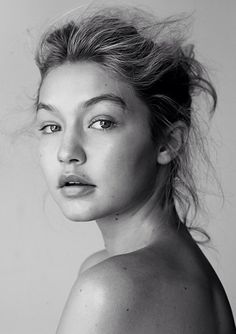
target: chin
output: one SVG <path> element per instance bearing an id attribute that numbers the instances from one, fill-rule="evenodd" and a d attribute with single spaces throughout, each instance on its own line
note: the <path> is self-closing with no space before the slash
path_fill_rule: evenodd
<path id="1" fill-rule="evenodd" d="M 69 220 L 73 222 L 85 222 L 94 221 L 96 220 L 92 219 L 86 217 L 82 217 L 78 215 L 68 215 L 64 214 L 65 217 Z"/>
<path id="2" fill-rule="evenodd" d="M 64 216 L 68 219 L 75 222 L 80 222 L 95 221 L 97 220 L 114 214 L 113 210 L 102 210 L 96 207 L 91 208 L 91 207 L 82 206 L 82 207 L 76 206 L 78 207 L 72 206 L 65 206 L 59 205 L 59 207 Z"/>
<path id="3" fill-rule="evenodd" d="M 65 199 L 58 196 L 53 193 L 52 196 L 55 202 L 66 219 L 76 222 L 82 222 L 91 221 L 95 220 L 96 216 L 96 214 L 94 214 L 94 210 L 92 210 L 91 205 L 90 203 L 83 201 L 84 202 L 73 200 L 65 200 Z"/>
<path id="4" fill-rule="evenodd" d="M 87 201 L 83 200 L 67 200 L 60 198 L 62 197 L 55 196 L 54 199 L 63 215 L 69 220 L 76 222 L 80 222 L 95 221 L 99 219 L 112 216 L 116 213 L 120 211 L 120 206 L 114 203 L 110 203 L 105 206 L 101 204 L 98 200 Z"/>
<path id="5" fill-rule="evenodd" d="M 96 219 L 96 217 L 93 217 L 95 216 L 90 213 L 92 212 L 86 212 L 83 210 L 80 211 L 76 210 L 72 210 L 64 209 L 60 207 L 61 210 L 64 216 L 68 219 L 75 222 L 83 222 L 92 221 Z"/>

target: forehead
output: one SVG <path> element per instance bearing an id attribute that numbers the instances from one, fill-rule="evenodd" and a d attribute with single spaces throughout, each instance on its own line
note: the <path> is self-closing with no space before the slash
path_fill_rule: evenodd
<path id="1" fill-rule="evenodd" d="M 109 72 L 105 70 L 102 66 L 96 63 L 88 62 L 78 62 L 76 63 L 70 63 L 64 64 L 50 71 L 44 79 L 39 92 L 39 102 L 48 103 L 61 107 L 69 107 L 83 102 L 99 95 L 112 93 L 124 99 L 128 107 L 135 107 L 135 104 L 140 102 L 136 96 L 133 88 L 128 84 L 120 80 Z"/>

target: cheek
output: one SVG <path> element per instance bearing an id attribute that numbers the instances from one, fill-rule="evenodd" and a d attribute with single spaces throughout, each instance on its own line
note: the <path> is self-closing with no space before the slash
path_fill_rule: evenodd
<path id="1" fill-rule="evenodd" d="M 100 167 L 97 165 L 98 170 L 103 170 L 106 174 L 110 184 L 126 186 L 130 187 L 131 182 L 134 185 L 141 182 L 146 182 L 148 177 L 153 179 L 154 174 L 156 174 L 156 170 L 157 166 L 156 161 L 156 152 L 151 142 L 148 141 L 143 138 L 138 138 L 136 136 L 129 140 L 123 140 L 118 143 L 116 142 L 114 145 L 110 144 L 103 153 L 100 160 L 101 165 Z"/>
<path id="2" fill-rule="evenodd" d="M 100 178 L 100 184 L 102 193 L 106 194 L 107 201 L 118 210 L 128 209 L 136 205 L 152 194 L 155 189 L 157 172 L 157 166 L 153 149 L 148 144 L 140 148 L 139 144 L 125 143 L 126 147 L 123 146 L 114 148 L 108 158 L 104 160 L 103 172 Z M 101 167 L 97 167 L 102 171 Z"/>

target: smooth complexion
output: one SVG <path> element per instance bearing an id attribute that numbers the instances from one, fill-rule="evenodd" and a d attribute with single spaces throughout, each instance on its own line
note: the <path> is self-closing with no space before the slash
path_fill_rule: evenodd
<path id="1" fill-rule="evenodd" d="M 161 211 L 158 205 L 161 190 L 165 181 L 166 164 L 171 160 L 161 160 L 165 154 L 164 149 L 160 150 L 160 145 L 155 145 L 151 139 L 148 108 L 135 94 L 134 90 L 127 84 L 115 78 L 98 64 L 86 62 L 68 63 L 52 70 L 48 73 L 41 86 L 37 111 L 37 127 L 39 131 L 40 145 L 40 162 L 52 195 L 55 200 L 67 218 L 74 221 L 85 221 L 96 220 L 104 239 L 106 248 L 110 255 L 129 252 L 149 245 L 157 240 L 161 231 L 163 219 L 165 219 L 165 228 L 171 228 L 172 224 L 167 224 L 176 219 L 172 213 L 168 216 Z M 66 196 L 58 186 L 59 179 L 62 174 L 76 174 L 86 179 L 93 186 L 86 191 L 78 191 L 78 195 L 72 196 Z"/>
<path id="2" fill-rule="evenodd" d="M 65 64 L 50 71 L 41 85 L 37 115 L 37 127 L 39 131 L 40 149 L 40 162 L 52 195 L 67 218 L 74 221 L 89 221 L 95 219 L 102 233 L 108 258 L 101 262 L 96 258 L 86 267 L 90 268 L 82 272 L 73 287 L 67 302 L 56 334 L 93 333 L 133 333 L 137 334 L 150 333 L 202 333 L 233 333 L 234 323 L 227 297 L 217 276 L 183 224 L 177 233 L 178 218 L 173 207 L 164 210 L 159 204 L 170 161 L 181 146 L 186 128 L 182 124 L 177 122 L 166 136 L 169 142 L 155 145 L 151 139 L 149 120 L 149 111 L 130 86 L 115 78 L 96 63 Z M 61 175 L 76 174 L 89 186 L 74 186 L 65 191 L 58 187 Z M 172 147 L 171 151 L 166 147 Z"/>

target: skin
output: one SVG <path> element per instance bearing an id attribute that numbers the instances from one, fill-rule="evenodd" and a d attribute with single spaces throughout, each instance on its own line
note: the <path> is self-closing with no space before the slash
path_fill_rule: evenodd
<path id="1" fill-rule="evenodd" d="M 163 209 L 159 204 L 169 168 L 168 164 L 178 152 L 187 134 L 186 128 L 183 123 L 177 122 L 167 134 L 165 141 L 155 144 L 151 139 L 148 108 L 136 95 L 132 87 L 112 75 L 97 64 L 84 62 L 64 65 L 50 71 L 44 80 L 39 93 L 39 101 L 36 126 L 38 130 L 40 163 L 52 195 L 66 217 L 74 221 L 96 221 L 104 239 L 105 250 L 89 258 L 83 265 L 69 297 L 58 328 L 57 334 L 93 333 L 97 334 L 190 333 L 232 333 L 233 323 L 227 298 L 214 271 L 183 225 L 178 229 L 178 217 L 173 206 Z M 75 198 L 66 198 L 58 187 L 58 181 L 61 174 L 67 172 L 81 175 L 96 187 L 86 195 Z M 124 110 L 114 102 L 104 101 L 94 104 L 88 108 L 83 108 L 84 102 L 102 94 L 113 94 L 122 98 L 126 106 Z"/>
<path id="2" fill-rule="evenodd" d="M 167 214 L 161 211 L 158 205 L 161 190 L 165 181 L 166 167 L 157 161 L 162 159 L 166 163 L 169 159 L 165 151 L 160 152 L 160 146 L 154 145 L 152 140 L 148 121 L 149 111 L 142 101 L 136 97 L 133 89 L 126 84 L 113 78 L 98 65 L 90 63 L 64 64 L 48 74 L 41 87 L 39 98 L 39 103 L 49 106 L 54 112 L 49 111 L 44 108 L 39 108 L 37 112 L 37 121 L 36 125 L 38 129 L 47 126 L 44 130 L 39 132 L 40 143 L 39 148 L 40 163 L 48 184 L 51 194 L 67 218 L 74 221 L 89 221 L 95 219 L 103 235 L 106 247 L 110 255 L 120 254 L 141 248 L 155 241 L 159 234 L 158 230 L 164 228 L 163 221 L 168 221 L 169 226 L 175 218 L 173 212 Z M 90 195 L 74 199 L 65 198 L 57 187 L 60 174 L 69 172 L 81 175 L 89 178 L 90 182 L 96 186 Z M 127 107 L 124 111 L 112 102 L 107 101 L 98 103 L 84 111 L 82 105 L 85 101 L 105 93 L 115 94 L 123 98 L 126 103 Z M 100 119 L 104 119 L 115 123 L 106 130 L 102 129 Z"/>

